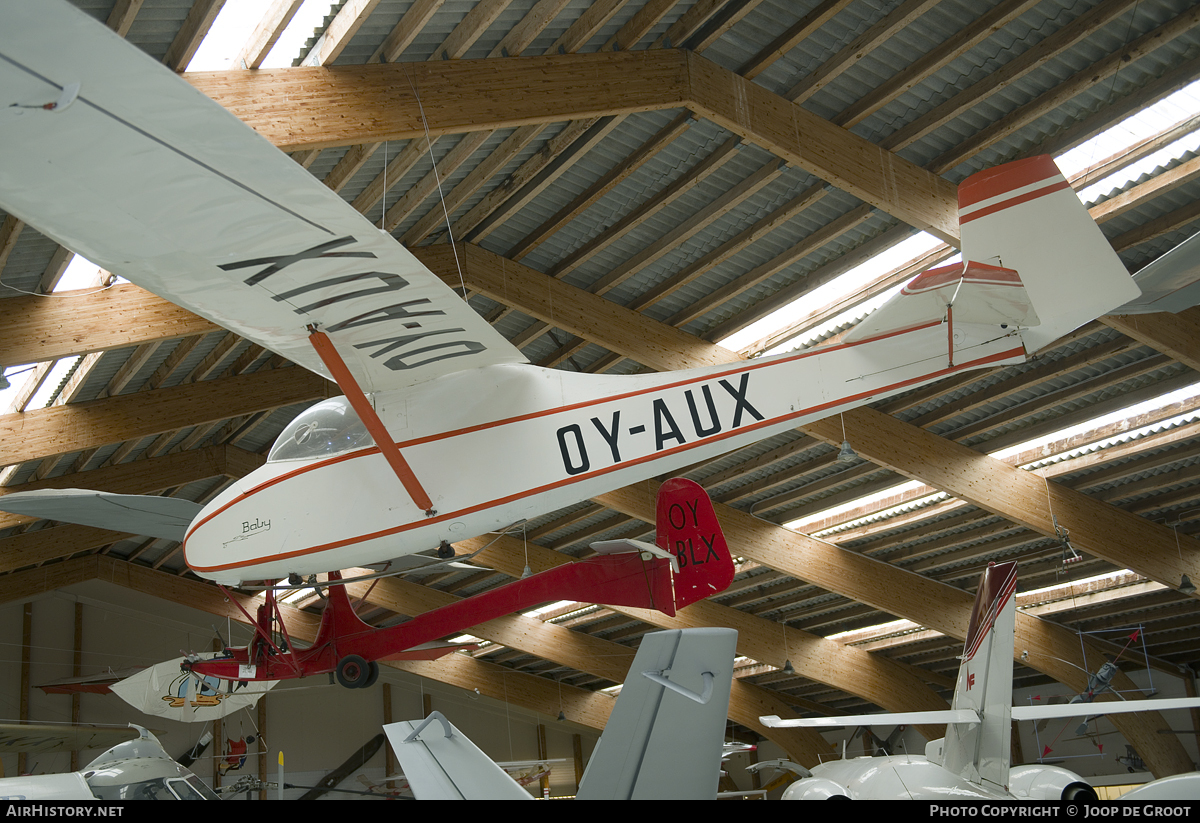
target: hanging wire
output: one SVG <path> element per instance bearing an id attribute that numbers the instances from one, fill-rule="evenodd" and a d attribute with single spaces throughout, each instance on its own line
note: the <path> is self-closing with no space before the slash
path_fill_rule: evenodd
<path id="1" fill-rule="evenodd" d="M 447 227 L 447 232 L 450 246 L 452 250 L 459 276 L 463 300 L 467 299 L 468 291 L 465 285 L 465 279 L 455 240 L 450 222 L 450 218 L 446 204 L 441 181 L 432 147 L 432 141 L 427 120 L 417 88 L 410 75 L 406 65 L 402 63 L 408 81 L 418 105 L 419 112 L 426 139 L 428 153 L 432 164 L 436 184 Z"/>

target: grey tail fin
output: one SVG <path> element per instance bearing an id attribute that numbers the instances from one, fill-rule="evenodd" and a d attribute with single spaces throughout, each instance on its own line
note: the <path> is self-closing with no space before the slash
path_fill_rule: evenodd
<path id="1" fill-rule="evenodd" d="M 737 635 L 733 629 L 705 628 L 657 632 L 644 637 L 615 706 L 585 772 L 576 798 L 580 799 L 716 799 L 724 730 L 727 716 Z"/>

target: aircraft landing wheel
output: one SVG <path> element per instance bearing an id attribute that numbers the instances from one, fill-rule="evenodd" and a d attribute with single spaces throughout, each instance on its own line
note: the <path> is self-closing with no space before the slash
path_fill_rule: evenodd
<path id="1" fill-rule="evenodd" d="M 377 681 L 380 671 L 379 663 L 372 661 L 368 665 L 369 671 L 368 676 L 359 688 L 369 688 Z"/>
<path id="2" fill-rule="evenodd" d="M 366 687 L 371 674 L 371 666 L 359 655 L 347 655 L 338 662 L 335 672 L 336 678 L 342 686 L 353 689 Z"/>

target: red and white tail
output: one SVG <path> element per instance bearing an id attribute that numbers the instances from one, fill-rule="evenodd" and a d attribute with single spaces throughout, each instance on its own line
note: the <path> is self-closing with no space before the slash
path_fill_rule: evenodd
<path id="1" fill-rule="evenodd" d="M 971 176 L 959 186 L 962 262 L 924 272 L 846 335 L 845 342 L 867 339 L 933 322 L 993 327 L 997 330 L 1019 330 L 1028 354 L 1037 351 L 1073 329 L 1135 298 L 1140 292 L 1120 260 L 1053 161 L 1048 155 L 1012 162 Z"/>
<path id="2" fill-rule="evenodd" d="M 705 490 L 695 482 L 682 478 L 673 478 L 664 482 L 659 489 L 656 507 L 656 544 L 673 555 L 678 566 L 674 579 L 675 608 L 679 609 L 726 589 L 732 581 L 735 571 L 732 557 L 709 496 Z"/>
<path id="3" fill-rule="evenodd" d="M 964 260 L 1016 271 L 1040 322 L 1023 332 L 1027 352 L 1034 352 L 1070 331 L 1135 298 L 1140 292 L 1126 269 L 1051 157 L 1043 155 L 1009 163 L 971 176 L 959 186 L 961 245 Z"/>
<path id="4" fill-rule="evenodd" d="M 1004 790 L 1009 781 L 1011 737 L 1012 687 L 1015 617 L 1016 562 L 989 565 L 982 575 L 970 621 L 952 706 L 952 710 L 971 710 L 979 716 L 979 724 L 950 724 L 942 744 L 940 762 L 947 770 L 976 783 L 989 783 Z"/>

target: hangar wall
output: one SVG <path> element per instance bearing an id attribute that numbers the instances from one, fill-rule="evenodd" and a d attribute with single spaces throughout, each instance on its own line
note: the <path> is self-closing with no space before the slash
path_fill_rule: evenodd
<path id="1" fill-rule="evenodd" d="M 329 684 L 325 676 L 281 683 L 267 698 L 266 757 L 268 781 L 275 778 L 278 751 L 284 751 L 287 783 L 313 784 L 380 732 L 384 721 L 384 684 L 390 685 L 394 721 L 420 718 L 425 697 L 496 761 L 536 760 L 538 724 L 545 724 L 548 757 L 564 761 L 555 764 L 551 776 L 551 796 L 570 795 L 575 791 L 574 734 L 580 734 L 585 763 L 599 735 L 598 731 L 384 666 L 376 686 L 360 692 Z M 216 617 L 96 580 L 32 599 L 29 719 L 52 723 L 70 723 L 71 697 L 44 694 L 37 685 L 72 675 L 75 602 L 83 603 L 83 674 L 152 664 L 211 647 Z M 113 695 L 83 694 L 81 701 L 81 723 L 124 725 L 131 722 L 167 732 L 160 740 L 172 757 L 184 754 L 207 726 L 149 717 Z M 0 604 L 0 720 L 8 722 L 19 719 L 23 602 Z M 69 771 L 69 753 L 30 755 L 27 766 L 37 774 Z M 256 734 L 257 711 L 236 713 L 225 720 L 226 737 Z M 216 629 L 235 644 L 243 644 L 250 638 L 245 626 L 221 623 Z M 380 751 L 363 770 L 375 782 L 384 778 L 384 754 Z M 196 763 L 192 769 L 211 785 L 215 766 L 210 746 L 209 757 Z M 17 775 L 17 755 L 0 754 L 5 777 Z M 222 781 L 227 786 L 243 773 L 253 773 L 248 765 L 242 772 L 230 772 Z M 80 755 L 84 765 L 101 752 L 95 749 Z M 345 788 L 363 789 L 353 777 L 341 785 Z M 303 792 L 291 790 L 284 797 L 298 796 Z"/>

